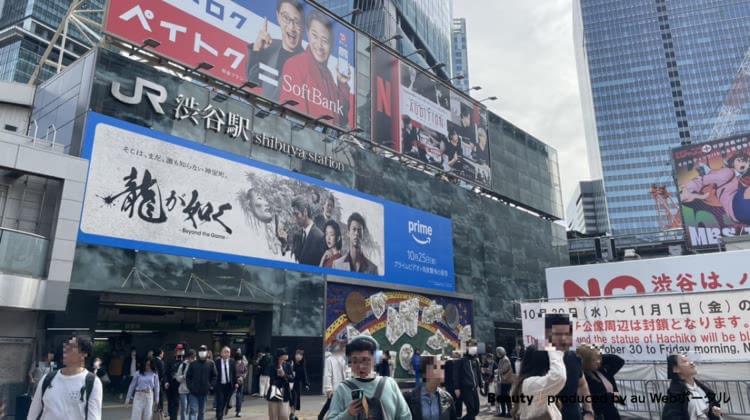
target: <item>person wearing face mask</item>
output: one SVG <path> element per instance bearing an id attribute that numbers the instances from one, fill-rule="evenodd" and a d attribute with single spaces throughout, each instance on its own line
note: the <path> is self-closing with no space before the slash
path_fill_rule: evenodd
<path id="1" fill-rule="evenodd" d="M 138 363 L 137 350 L 135 347 L 131 347 L 129 356 L 125 358 L 123 365 L 123 369 L 122 382 L 120 392 L 120 400 L 124 400 L 124 393 L 128 388 L 132 379 L 138 371 Z"/>
<path id="2" fill-rule="evenodd" d="M 189 416 L 190 420 L 204 420 L 206 403 L 210 388 L 215 385 L 217 377 L 217 371 L 213 360 L 208 357 L 208 348 L 203 344 L 199 349 L 198 355 L 198 359 L 191 363 L 188 368 L 185 376 L 185 380 L 189 391 L 189 402 L 190 412 Z"/>
<path id="3" fill-rule="evenodd" d="M 412 414 L 406 401 L 394 379 L 387 377 L 379 377 L 374 370 L 379 346 L 376 340 L 370 336 L 361 335 L 353 338 L 346 348 L 346 354 L 350 364 L 353 378 L 339 384 L 334 393 L 332 400 L 329 419 L 333 420 L 372 419 L 412 420 Z M 354 391 L 360 391 L 360 398 L 353 399 Z"/>
<path id="4" fill-rule="evenodd" d="M 463 403 L 466 407 L 466 414 L 462 419 L 471 420 L 475 419 L 479 412 L 480 407 L 479 396 L 479 390 L 484 386 L 479 361 L 477 360 L 478 350 L 476 339 L 468 342 L 468 350 L 463 359 L 454 364 L 453 373 L 455 377 L 453 383 L 456 388 L 455 390 L 457 411 L 461 411 L 460 407 Z"/>
<path id="5" fill-rule="evenodd" d="M 195 349 L 190 349 L 186 354 L 186 358 L 183 358 L 183 361 L 179 365 L 175 379 L 179 384 L 179 389 L 178 389 L 180 405 L 180 420 L 187 420 L 189 411 L 189 390 L 187 386 L 186 379 L 187 371 L 191 363 L 195 361 L 197 356 Z M 176 415 L 174 418 L 170 416 L 170 420 L 176 420 Z"/>
<path id="6" fill-rule="evenodd" d="M 110 384 L 110 379 L 105 368 L 104 369 L 102 359 L 97 357 L 94 361 L 90 370 L 93 373 L 99 378 L 102 383 L 103 387 L 105 387 Z"/>
<path id="7" fill-rule="evenodd" d="M 170 418 L 176 420 L 180 403 L 179 391 L 180 385 L 177 379 L 177 375 L 180 367 L 183 363 L 185 358 L 185 346 L 181 343 L 176 345 L 174 352 L 175 357 L 167 369 L 164 386 L 168 404 L 168 414 Z"/>
<path id="8" fill-rule="evenodd" d="M 323 380 L 323 391 L 327 398 L 326 402 L 318 416 L 318 420 L 323 420 L 330 408 L 333 392 L 339 384 L 346 380 L 347 375 L 346 372 L 347 366 L 343 343 L 337 342 L 333 344 L 331 354 L 326 358 L 325 362 Z"/>
<path id="9" fill-rule="evenodd" d="M 304 355 L 304 350 L 297 350 L 295 353 L 295 357 L 291 364 L 292 370 L 294 374 L 294 378 L 292 390 L 292 397 L 290 402 L 290 406 L 292 415 L 301 409 L 301 397 L 302 387 L 304 386 L 305 390 L 309 390 L 309 384 L 308 377 Z"/>
<path id="10" fill-rule="evenodd" d="M 290 418 L 289 413 L 289 404 L 291 397 L 291 392 L 289 384 L 294 381 L 294 374 L 290 366 L 287 362 L 289 357 L 286 349 L 282 348 L 276 350 L 276 357 L 274 362 L 270 371 L 270 386 L 265 397 L 268 402 L 268 408 L 269 420 L 287 420 Z"/>

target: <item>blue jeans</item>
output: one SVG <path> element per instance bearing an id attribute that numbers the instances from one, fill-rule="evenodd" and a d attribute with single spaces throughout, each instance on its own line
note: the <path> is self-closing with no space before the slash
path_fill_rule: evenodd
<path id="1" fill-rule="evenodd" d="M 192 394 L 189 394 L 189 403 L 190 409 L 189 420 L 204 420 L 206 404 L 207 400 L 207 396 L 200 396 Z"/>
<path id="2" fill-rule="evenodd" d="M 240 384 L 236 391 L 236 396 L 235 407 L 236 413 L 240 413 L 241 411 L 242 405 L 244 398 L 244 385 Z"/>
<path id="3" fill-rule="evenodd" d="M 187 420 L 188 418 L 189 404 L 188 402 L 189 398 L 188 399 L 189 394 L 179 394 L 180 406 L 180 416 L 181 420 Z"/>

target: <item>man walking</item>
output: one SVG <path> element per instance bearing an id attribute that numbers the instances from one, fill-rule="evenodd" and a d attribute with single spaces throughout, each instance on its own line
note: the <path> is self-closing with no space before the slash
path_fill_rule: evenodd
<path id="1" fill-rule="evenodd" d="M 169 366 L 164 383 L 164 387 L 166 391 L 166 395 L 168 400 L 168 415 L 172 420 L 176 420 L 178 415 L 178 409 L 180 404 L 179 393 L 179 388 L 180 384 L 177 379 L 177 374 L 179 373 L 179 369 L 184 360 L 185 349 L 183 344 L 177 344 L 174 351 L 175 359 Z"/>
<path id="2" fill-rule="evenodd" d="M 208 358 L 208 348 L 203 344 L 199 349 L 198 355 L 198 359 L 191 363 L 187 370 L 186 381 L 189 392 L 190 420 L 204 420 L 206 403 L 210 388 L 215 384 L 217 374 L 214 362 Z"/>
<path id="3" fill-rule="evenodd" d="M 260 398 L 265 398 L 270 384 L 270 370 L 273 362 L 269 347 L 266 347 L 262 356 L 259 362 L 260 378 L 259 382 L 260 394 Z"/>
<path id="4" fill-rule="evenodd" d="M 158 376 L 159 383 L 160 389 L 160 395 L 165 395 L 165 386 L 168 382 L 166 376 L 166 369 L 165 364 L 163 360 L 164 356 L 164 351 L 160 348 L 156 350 L 156 356 L 154 360 L 153 358 L 155 372 Z M 164 398 L 158 398 L 158 412 L 163 412 L 163 402 Z"/>
<path id="5" fill-rule="evenodd" d="M 103 391 L 102 383 L 96 376 L 85 368 L 87 358 L 91 356 L 93 349 L 91 341 L 81 337 L 73 337 L 66 343 L 63 353 L 63 360 L 64 368 L 45 375 L 36 390 L 27 418 L 45 420 L 101 420 Z"/>
<path id="6" fill-rule="evenodd" d="M 463 359 L 454 366 L 455 384 L 457 388 L 454 392 L 457 398 L 456 404 L 457 408 L 462 402 L 466 407 L 466 415 L 462 418 L 465 420 L 474 420 L 479 413 L 480 406 L 478 390 L 483 387 L 483 381 L 479 364 L 477 357 L 477 343 L 475 339 L 468 342 L 468 350 Z"/>
<path id="7" fill-rule="evenodd" d="M 217 401 L 216 410 L 216 420 L 222 420 L 231 402 L 231 398 L 234 391 L 237 387 L 236 376 L 236 368 L 235 361 L 230 358 L 231 352 L 230 348 L 225 346 L 221 351 L 221 357 L 219 361 L 219 369 L 217 386 L 215 388 L 215 397 Z"/>
<path id="8" fill-rule="evenodd" d="M 346 374 L 347 364 L 345 356 L 345 348 L 342 343 L 338 342 L 332 346 L 332 354 L 326 358 L 324 369 L 323 384 L 323 390 L 327 398 L 326 402 L 318 416 L 318 420 L 323 420 L 330 407 L 333 395 L 338 385 L 346 380 Z"/>

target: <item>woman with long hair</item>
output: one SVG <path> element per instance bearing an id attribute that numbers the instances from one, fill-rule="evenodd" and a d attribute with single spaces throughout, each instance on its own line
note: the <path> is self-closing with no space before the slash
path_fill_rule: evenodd
<path id="1" fill-rule="evenodd" d="M 538 350 L 536 346 L 532 345 L 527 348 L 521 364 L 520 372 L 511 392 L 511 398 L 514 403 L 511 412 L 512 418 L 524 420 L 529 419 L 543 419 L 562 420 L 562 416 L 557 404 L 548 404 L 548 397 L 554 397 L 561 391 L 565 384 L 567 376 L 563 360 L 563 352 L 556 350 L 554 346 L 547 345 L 544 351 Z"/>
<path id="2" fill-rule="evenodd" d="M 341 258 L 342 240 L 342 236 L 339 224 L 333 220 L 328 220 L 324 226 L 324 236 L 327 250 L 321 258 L 320 267 L 332 268 L 333 261 Z"/>
<path id="3" fill-rule="evenodd" d="M 151 420 L 153 412 L 157 405 L 160 397 L 159 393 L 160 389 L 158 376 L 155 372 L 151 358 L 146 358 L 140 365 L 138 372 L 132 378 L 126 399 L 126 405 L 132 402 L 133 406 L 131 416 L 131 420 Z"/>
<path id="4" fill-rule="evenodd" d="M 304 350 L 297 350 L 295 353 L 295 357 L 291 364 L 293 375 L 293 386 L 291 394 L 290 407 L 293 416 L 297 411 L 301 410 L 301 397 L 302 387 L 304 386 L 306 390 L 309 390 L 309 382 L 304 355 Z"/>
<path id="5" fill-rule="evenodd" d="M 269 369 L 270 376 L 269 387 L 265 397 L 268 403 L 269 420 L 289 420 L 289 404 L 291 397 L 291 392 L 289 383 L 294 381 L 294 375 L 287 361 L 289 357 L 286 349 L 277 349 L 275 362 Z"/>
<path id="6" fill-rule="evenodd" d="M 625 404 L 619 394 L 615 378 L 616 373 L 624 366 L 625 362 L 621 357 L 611 354 L 606 354 L 602 355 L 600 351 L 597 347 L 590 344 L 580 344 L 576 351 L 582 361 L 582 366 L 589 388 L 594 411 L 598 420 L 620 420 L 620 415 L 614 403 Z"/>
<path id="7" fill-rule="evenodd" d="M 696 365 L 683 354 L 674 354 L 667 357 L 667 375 L 671 382 L 668 392 L 668 401 L 664 405 L 662 413 L 662 420 L 716 420 L 721 418 L 721 409 L 713 391 L 695 378 L 697 371 Z"/>

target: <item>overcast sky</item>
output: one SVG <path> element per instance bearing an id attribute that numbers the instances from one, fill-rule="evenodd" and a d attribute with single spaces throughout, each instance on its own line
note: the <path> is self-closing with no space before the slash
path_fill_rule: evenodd
<path id="1" fill-rule="evenodd" d="M 465 17 L 467 21 L 470 84 L 484 87 L 472 95 L 480 100 L 489 96 L 498 96 L 498 101 L 485 102 L 491 110 L 520 128 L 553 147 L 558 151 L 563 194 L 563 207 L 567 205 L 578 181 L 590 179 L 580 101 L 572 31 L 572 0 L 454 0 L 454 18 Z"/>

